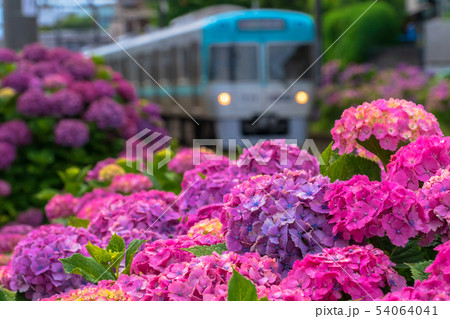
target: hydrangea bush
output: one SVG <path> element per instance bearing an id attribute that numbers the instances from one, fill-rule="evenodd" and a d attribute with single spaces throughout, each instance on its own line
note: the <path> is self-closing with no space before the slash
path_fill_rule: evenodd
<path id="1" fill-rule="evenodd" d="M 157 106 L 139 100 L 133 86 L 118 73 L 100 63 L 98 59 L 94 60 L 62 48 L 47 49 L 38 44 L 33 44 L 25 47 L 22 52 L 16 53 L 7 49 L 0 49 L 0 141 L 0 224 L 3 224 L 16 215 L 32 206 L 42 208 L 44 202 L 33 195 L 41 190 L 50 188 L 59 189 L 63 185 L 55 173 L 72 166 L 85 166 L 110 156 L 116 156 L 124 149 L 124 139 L 131 137 L 144 128 L 161 129 L 161 119 Z M 120 187 L 124 190 L 129 190 L 122 180 Z"/>

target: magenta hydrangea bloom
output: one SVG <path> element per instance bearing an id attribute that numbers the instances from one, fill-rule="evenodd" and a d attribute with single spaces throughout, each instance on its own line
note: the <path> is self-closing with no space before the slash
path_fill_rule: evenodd
<path id="1" fill-rule="evenodd" d="M 65 76 L 64 74 L 49 74 L 44 77 L 42 81 L 42 86 L 45 90 L 49 90 L 51 91 L 63 89 L 67 87 L 69 83 L 69 76 Z"/>
<path id="2" fill-rule="evenodd" d="M 245 149 L 238 159 L 237 164 L 243 174 L 250 176 L 254 176 L 262 174 L 269 175 L 280 172 L 285 168 L 303 170 L 310 172 L 311 175 L 315 175 L 319 174 L 319 164 L 315 157 L 311 156 L 307 151 L 299 149 L 297 145 L 286 144 L 284 140 L 271 140 L 259 143 L 247 149 Z"/>
<path id="3" fill-rule="evenodd" d="M 10 195 L 12 190 L 11 191 L 11 186 L 7 181 L 3 180 L 0 179 L 0 197 L 6 197 Z"/>
<path id="4" fill-rule="evenodd" d="M 166 237 L 174 233 L 176 227 L 179 222 L 179 214 L 169 205 L 164 200 L 155 198 L 151 191 L 149 192 L 141 192 L 126 196 L 117 195 L 104 202 L 103 206 L 98 208 L 98 213 L 89 226 L 89 231 L 96 234 L 105 241 L 109 240 L 111 236 L 115 233 L 123 237 L 126 243 L 131 242 L 134 238 L 149 239 L 159 238 L 155 234 Z M 134 237 L 137 233 L 130 233 L 131 230 L 139 231 L 142 236 Z"/>
<path id="5" fill-rule="evenodd" d="M 417 105 L 412 102 L 390 98 L 389 100 L 377 100 L 370 103 L 364 103 L 356 108 L 352 107 L 345 110 L 340 120 L 337 120 L 334 127 L 331 131 L 334 142 L 333 149 L 339 149 L 339 154 L 350 153 L 356 148 L 360 147 L 358 141 L 365 141 L 374 136 L 384 150 L 396 151 L 400 143 L 407 143 L 416 140 L 419 136 L 442 135 L 439 125 L 434 115 L 426 111 L 422 105 Z"/>
<path id="6" fill-rule="evenodd" d="M 16 70 L 16 71 L 10 73 L 2 79 L 2 86 L 5 87 L 9 87 L 15 90 L 16 92 L 21 93 L 25 92 L 30 86 L 32 81 L 32 77 L 30 73 L 25 71 L 20 70 Z"/>
<path id="7" fill-rule="evenodd" d="M 223 204 L 215 203 L 217 204 L 206 205 L 198 208 L 194 214 L 190 214 L 184 217 L 181 221 L 178 227 L 178 234 L 185 234 L 189 230 L 196 224 L 201 221 L 209 219 L 215 219 L 220 217 L 222 213 L 223 209 Z"/>
<path id="8" fill-rule="evenodd" d="M 44 61 L 46 60 L 48 56 L 47 57 L 48 52 L 46 48 L 41 45 L 43 44 L 37 43 L 31 43 L 33 44 L 26 45 L 23 49 L 21 53 L 21 56 L 26 60 L 28 60 L 34 62 L 39 62 Z"/>
<path id="9" fill-rule="evenodd" d="M 64 119 L 59 121 L 54 130 L 55 138 L 55 143 L 62 146 L 77 148 L 83 146 L 89 142 L 89 127 L 83 122 L 79 120 L 71 119 Z"/>
<path id="10" fill-rule="evenodd" d="M 331 184 L 324 198 L 330 209 L 330 221 L 333 225 L 333 234 L 338 234 L 347 240 L 352 239 L 359 243 L 365 242 L 364 240 L 375 236 L 382 237 L 387 235 L 395 246 L 405 246 L 409 239 L 419 234 L 428 233 L 432 227 L 429 223 L 430 217 L 423 208 L 414 192 L 407 189 L 396 183 L 372 181 L 365 175 L 355 175 L 349 180 Z"/>
<path id="11" fill-rule="evenodd" d="M 33 230 L 33 227 L 26 225 L 8 225 L 0 228 L 0 254 L 7 253 L 11 253 L 16 245 L 30 232 Z"/>
<path id="12" fill-rule="evenodd" d="M 109 188 L 114 192 L 126 194 L 134 193 L 146 190 L 148 190 L 152 187 L 152 183 L 149 178 L 149 177 L 141 174 L 137 174 L 127 173 L 129 174 L 115 176 Z"/>
<path id="13" fill-rule="evenodd" d="M 421 136 L 416 141 L 405 146 L 400 149 L 392 156 L 391 161 L 387 167 L 387 180 L 395 182 L 407 188 L 414 190 L 418 190 L 422 183 L 426 182 L 429 178 L 435 175 L 439 169 L 443 169 L 450 165 L 450 137 L 432 136 Z"/>
<path id="14" fill-rule="evenodd" d="M 105 205 L 106 201 L 113 197 L 121 195 L 114 194 L 104 189 L 94 189 L 93 191 L 85 194 L 80 198 L 79 197 L 78 203 L 75 208 L 76 213 L 78 218 L 85 219 L 92 221 L 99 213 L 101 207 Z"/>
<path id="15" fill-rule="evenodd" d="M 428 279 L 421 281 L 416 281 L 413 287 L 406 287 L 401 290 L 386 295 L 382 300 L 391 301 L 407 301 L 411 300 L 424 301 L 450 301 L 450 242 L 448 241 L 435 249 L 439 251 L 434 261 L 430 266 L 426 268 L 425 272 L 429 274 Z"/>
<path id="16" fill-rule="evenodd" d="M 231 278 L 234 269 L 250 280 L 256 285 L 258 296 L 260 298 L 267 296 L 267 291 L 273 285 L 277 285 L 280 281 L 280 277 L 277 273 L 277 264 L 275 260 L 271 259 L 266 256 L 262 257 L 255 253 L 248 253 L 241 255 L 231 252 L 220 255 L 215 252 L 212 255 L 195 258 L 188 262 L 177 263 L 169 265 L 160 275 L 149 277 L 149 288 L 143 300 L 197 301 L 223 301 L 227 299 L 228 287 L 228 283 Z"/>
<path id="17" fill-rule="evenodd" d="M 124 110 L 120 104 L 110 98 L 104 97 L 92 103 L 85 115 L 86 120 L 91 122 L 95 122 L 100 129 L 117 128 L 121 127 L 125 121 L 126 117 Z"/>
<path id="18" fill-rule="evenodd" d="M 74 53 L 70 50 L 66 48 L 62 47 L 56 47 L 48 49 L 47 55 L 49 60 L 52 61 L 56 62 L 61 63 L 69 59 Z"/>
<path id="19" fill-rule="evenodd" d="M 25 92 L 18 98 L 17 105 L 17 111 L 22 114 L 29 117 L 36 117 L 48 115 L 52 114 L 52 109 L 51 104 L 49 99 L 41 89 L 35 88 L 31 88 Z"/>
<path id="20" fill-rule="evenodd" d="M 55 219 L 76 215 L 75 210 L 76 205 L 77 206 L 78 202 L 78 198 L 76 198 L 71 194 L 65 194 L 63 195 L 55 195 L 47 204 L 45 208 L 47 218 L 50 220 Z"/>
<path id="21" fill-rule="evenodd" d="M 327 206 L 324 202 L 324 195 L 329 183 L 329 178 L 321 175 L 311 176 L 309 172 L 285 170 L 272 176 L 265 175 L 257 176 L 233 188 L 230 194 L 225 196 L 224 214 L 221 219 L 226 231 L 227 246 L 230 250 L 241 253 L 249 251 L 256 251 L 262 255 L 266 255 L 277 260 L 279 264 L 279 270 L 283 276 L 290 270 L 295 260 L 300 259 L 308 254 L 320 252 L 324 247 L 332 247 L 336 245 L 345 245 L 346 243 L 333 236 L 328 216 L 329 211 Z"/>
<path id="22" fill-rule="evenodd" d="M 3 63 L 12 63 L 16 62 L 18 58 L 14 50 L 6 48 L 0 48 L 0 62 Z"/>
<path id="23" fill-rule="evenodd" d="M 80 95 L 80 96 L 84 102 L 85 103 L 92 103 L 97 97 L 97 95 L 91 82 L 87 81 L 75 81 L 70 84 L 69 88 L 75 92 Z"/>
<path id="24" fill-rule="evenodd" d="M 90 80 L 95 74 L 95 65 L 92 60 L 79 55 L 74 54 L 71 58 L 64 62 L 64 65 L 68 72 L 73 76 L 75 80 Z"/>
<path id="25" fill-rule="evenodd" d="M 113 98 L 114 97 L 116 93 L 114 88 L 111 83 L 105 80 L 97 80 L 92 83 L 96 97 L 96 99 L 99 99 L 105 97 Z"/>
<path id="26" fill-rule="evenodd" d="M 295 289 L 300 288 L 308 296 L 313 300 L 319 301 L 328 301 L 341 300 L 344 293 L 348 295 L 354 300 L 373 300 L 384 295 L 382 290 L 389 287 L 391 291 L 397 291 L 406 286 L 406 280 L 391 267 L 395 266 L 383 252 L 379 249 L 375 248 L 371 245 L 363 246 L 354 246 L 356 245 L 343 248 L 326 248 L 323 252 L 313 255 L 308 255 L 302 260 L 297 260 L 286 278 L 284 278 L 280 284 L 281 289 Z"/>
<path id="27" fill-rule="evenodd" d="M 431 218 L 430 224 L 433 224 L 438 229 L 434 232 L 443 235 L 442 241 L 447 241 L 450 236 L 450 232 L 449 228 L 450 222 L 450 165 L 445 169 L 440 169 L 436 174 L 436 175 L 430 178 L 419 191 L 419 197 L 422 204 L 428 212 L 428 213 Z M 431 240 L 434 239 L 434 233 L 432 233 Z"/>
<path id="28" fill-rule="evenodd" d="M 116 90 L 118 94 L 125 102 L 129 102 L 133 101 L 137 99 L 137 95 L 136 90 L 133 85 L 129 82 L 125 80 L 121 80 L 117 82 Z"/>
<path id="29" fill-rule="evenodd" d="M 157 240 L 150 243 L 146 243 L 144 248 L 141 252 L 137 253 L 133 261 L 131 269 L 131 274 L 142 275 L 158 275 L 164 271 L 169 265 L 191 261 L 195 256 L 191 253 L 182 249 L 197 246 L 206 246 L 215 245 L 223 242 L 220 238 L 210 235 L 192 237 L 186 236 L 179 236 L 174 239 Z"/>
<path id="30" fill-rule="evenodd" d="M 9 168 L 12 164 L 16 158 L 17 154 L 16 149 L 12 144 L 5 142 L 0 141 L 0 154 L 2 154 L 2 156 L 0 156 L 0 170 Z"/>
<path id="31" fill-rule="evenodd" d="M 30 232 L 15 248 L 12 259 L 11 268 L 12 266 L 10 287 L 14 291 L 18 291 L 25 294 L 27 298 L 35 300 L 49 297 L 55 294 L 64 292 L 78 288 L 86 282 L 82 276 L 65 273 L 63 266 L 59 259 L 69 257 L 76 253 L 80 253 L 88 257 L 88 254 L 84 246 L 89 242 L 95 245 L 102 245 L 99 239 L 83 228 L 65 227 L 61 225 L 44 225 Z"/>
<path id="32" fill-rule="evenodd" d="M 216 160 L 220 161 L 224 158 L 222 156 L 218 156 L 212 151 L 206 148 L 196 149 L 186 148 L 182 148 L 168 164 L 169 169 L 176 172 L 180 174 L 184 174 L 185 172 L 193 169 L 197 166 L 204 164 L 207 160 Z M 194 152 L 197 152 L 199 158 L 195 160 L 198 162 L 194 164 Z"/>
<path id="33" fill-rule="evenodd" d="M 298 288 L 289 289 L 285 288 L 282 288 L 278 285 L 274 285 L 267 290 L 267 297 L 269 301 L 311 301 L 311 299 L 302 289 Z"/>
<path id="34" fill-rule="evenodd" d="M 0 124 L 0 141 L 8 142 L 16 146 L 24 146 L 30 144 L 32 140 L 32 134 L 29 128 L 25 122 L 21 120 L 13 120 Z"/>
<path id="35" fill-rule="evenodd" d="M 79 94 L 69 89 L 63 89 L 54 93 L 48 97 L 52 110 L 53 114 L 59 116 L 74 116 L 80 114 L 83 110 L 84 105 L 82 99 Z"/>

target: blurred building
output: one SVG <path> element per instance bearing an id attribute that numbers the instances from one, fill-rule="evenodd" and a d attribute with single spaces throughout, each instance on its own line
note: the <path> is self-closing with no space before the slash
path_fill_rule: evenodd
<path id="1" fill-rule="evenodd" d="M 151 18 L 156 18 L 157 12 L 151 9 L 141 0 L 118 0 L 115 6 L 116 14 L 110 28 L 111 35 L 115 38 L 125 35 L 134 34 L 140 34 L 145 32 L 148 30 Z"/>

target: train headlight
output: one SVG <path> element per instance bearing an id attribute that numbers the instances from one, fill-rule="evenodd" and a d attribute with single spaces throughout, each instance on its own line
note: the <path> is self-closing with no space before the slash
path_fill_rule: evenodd
<path id="1" fill-rule="evenodd" d="M 223 92 L 219 94 L 217 99 L 218 99 L 219 104 L 225 106 L 229 105 L 231 102 L 231 96 L 230 94 L 226 92 Z"/>
<path id="2" fill-rule="evenodd" d="M 295 99 L 298 104 L 306 104 L 308 102 L 309 98 L 308 94 L 307 93 L 303 91 L 300 91 L 296 94 Z"/>

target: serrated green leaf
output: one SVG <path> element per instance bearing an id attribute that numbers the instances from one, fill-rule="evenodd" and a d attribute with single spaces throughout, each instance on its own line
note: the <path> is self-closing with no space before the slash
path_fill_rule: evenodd
<path id="1" fill-rule="evenodd" d="M 332 149 L 333 142 L 332 141 L 329 145 L 321 155 L 322 158 L 324 162 L 324 165 L 321 165 L 320 168 L 320 173 L 323 175 L 325 173 L 329 166 L 331 162 L 331 157 L 333 152 Z"/>
<path id="2" fill-rule="evenodd" d="M 101 264 L 105 267 L 107 267 L 108 263 L 112 261 L 113 256 L 112 253 L 92 244 L 89 242 L 86 246 L 86 248 L 91 257 L 99 263 Z"/>
<path id="3" fill-rule="evenodd" d="M 70 216 L 67 218 L 67 222 L 68 226 L 72 226 L 76 228 L 88 228 L 90 221 L 86 219 L 81 219 L 77 217 L 73 216 Z"/>
<path id="4" fill-rule="evenodd" d="M 407 263 L 405 264 L 409 267 L 412 274 L 412 278 L 415 280 L 425 280 L 428 278 L 429 274 L 425 272 L 425 269 L 433 263 L 433 261 L 429 260 L 417 263 L 411 264 L 412 263 Z"/>
<path id="5" fill-rule="evenodd" d="M 16 299 L 16 293 L 6 289 L 1 286 L 0 287 L 0 301 L 15 301 Z"/>
<path id="6" fill-rule="evenodd" d="M 112 273 L 109 272 L 106 268 L 91 257 L 86 257 L 78 253 L 77 253 L 66 259 L 60 259 L 65 269 L 66 273 L 73 274 L 77 274 L 83 276 L 87 280 L 91 282 L 96 283 L 102 280 L 116 280 Z"/>
<path id="7" fill-rule="evenodd" d="M 324 175 L 328 176 L 332 182 L 339 180 L 347 180 L 351 179 L 355 175 L 364 175 L 368 176 L 370 180 L 374 181 L 377 180 L 377 181 L 381 180 L 381 170 L 378 164 L 374 161 L 357 156 L 349 154 L 345 154 L 329 165 L 329 167 L 325 170 Z"/>
<path id="8" fill-rule="evenodd" d="M 125 250 L 125 243 L 122 237 L 121 237 L 116 234 L 114 234 L 111 238 L 107 246 L 106 250 L 110 251 L 111 252 L 123 253 Z"/>
<path id="9" fill-rule="evenodd" d="M 228 292 L 227 301 L 258 301 L 257 291 L 255 285 L 248 279 L 242 276 L 240 273 L 233 269 L 233 274 L 229 282 L 228 287 Z"/>
<path id="10" fill-rule="evenodd" d="M 125 268 L 123 272 L 122 273 L 129 275 L 130 273 L 132 261 L 135 255 L 139 250 L 139 249 L 143 243 L 144 244 L 147 240 L 142 240 L 134 239 L 128 246 L 126 251 L 125 264 Z"/>
<path id="11" fill-rule="evenodd" d="M 188 248 L 183 248 L 181 249 L 189 252 L 193 254 L 197 257 L 211 255 L 212 255 L 214 251 L 221 255 L 224 252 L 228 250 L 225 243 L 220 243 L 222 244 L 207 246 L 195 246 Z"/>

